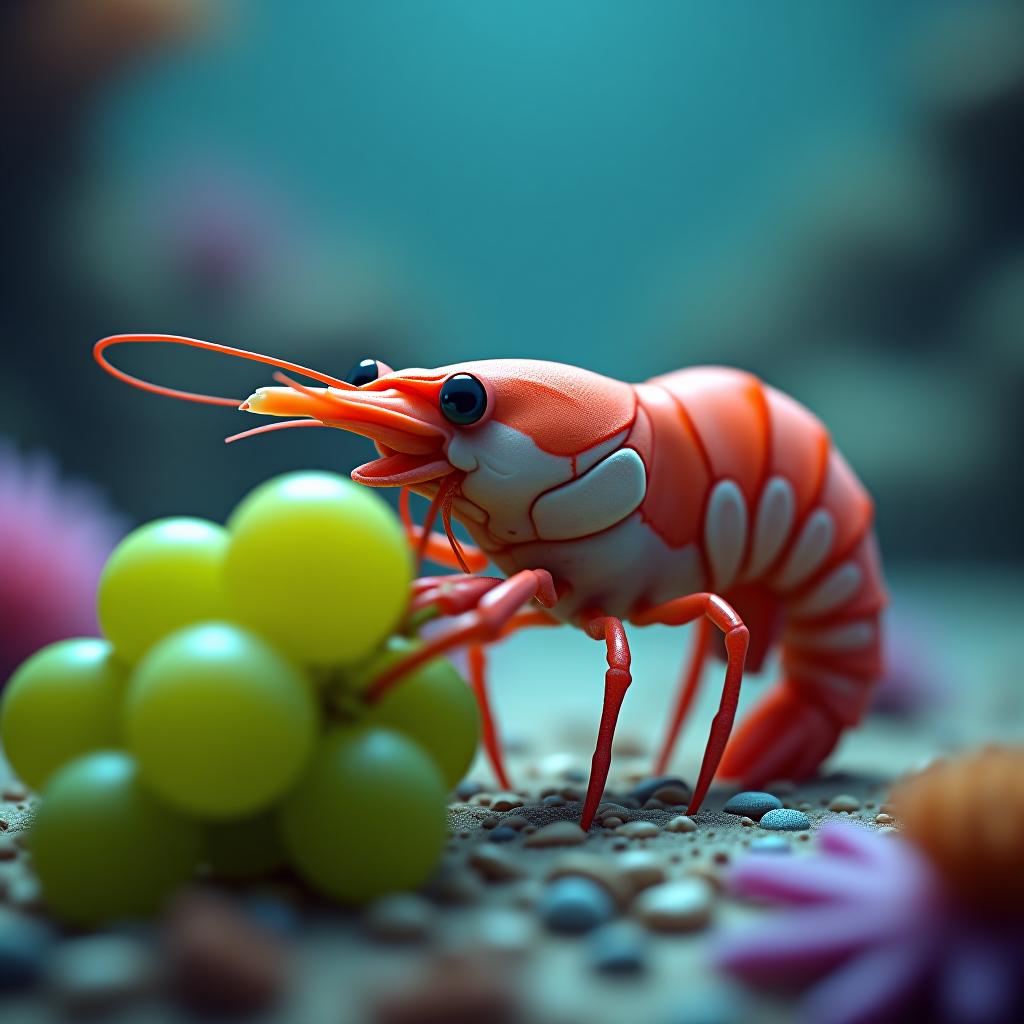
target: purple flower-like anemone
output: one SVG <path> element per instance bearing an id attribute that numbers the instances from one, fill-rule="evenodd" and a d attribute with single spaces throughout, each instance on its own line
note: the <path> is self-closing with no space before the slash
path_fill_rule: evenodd
<path id="1" fill-rule="evenodd" d="M 98 635 L 95 604 L 97 582 L 104 563 L 123 530 L 120 522 L 87 487 L 59 481 L 53 461 L 43 455 L 21 457 L 10 443 L 0 439 L 0 535 L 3 553 L 0 559 L 0 687 L 23 660 L 48 643 L 69 637 Z"/>
<path id="2" fill-rule="evenodd" d="M 738 928 L 718 936 L 713 956 L 718 966 L 752 983 L 806 987 L 802 1005 L 803 1018 L 812 1024 L 864 1024 L 887 1021 L 944 1021 L 983 1024 L 1018 1021 L 1024 1000 L 1024 925 L 1018 917 L 977 916 L 955 898 L 932 864 L 913 843 L 848 823 L 834 822 L 820 828 L 818 854 L 805 857 L 748 857 L 737 866 L 730 879 L 731 890 L 744 898 L 786 906 L 786 910 L 753 927 Z"/>

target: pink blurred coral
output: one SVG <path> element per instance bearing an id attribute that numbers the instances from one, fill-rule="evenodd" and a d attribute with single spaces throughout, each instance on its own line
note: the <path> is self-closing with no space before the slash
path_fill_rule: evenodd
<path id="1" fill-rule="evenodd" d="M 794 858 L 750 856 L 738 865 L 730 879 L 731 890 L 744 897 L 788 907 L 761 924 L 724 932 L 718 937 L 713 957 L 720 968 L 755 984 L 791 984 L 807 988 L 802 1005 L 803 1019 L 814 1024 L 867 1024 L 871 1022 L 927 1020 L 992 1024 L 1019 1020 L 1024 998 L 1024 924 L 1013 914 L 1003 920 L 975 917 L 952 897 L 939 873 L 914 844 L 847 823 L 829 823 L 820 829 L 818 855 Z"/>
<path id="2" fill-rule="evenodd" d="M 67 637 L 99 634 L 95 606 L 96 585 L 104 562 L 123 531 L 121 523 L 87 486 L 60 481 L 53 459 L 43 455 L 21 456 L 11 443 L 0 439 L 0 533 L 3 555 L 0 561 L 0 686 L 21 662 L 45 644 Z"/>

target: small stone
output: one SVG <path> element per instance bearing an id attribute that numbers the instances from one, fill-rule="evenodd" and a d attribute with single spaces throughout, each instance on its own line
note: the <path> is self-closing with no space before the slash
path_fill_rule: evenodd
<path id="1" fill-rule="evenodd" d="M 518 831 L 503 824 L 493 829 L 487 837 L 488 841 L 497 843 L 501 843 L 513 841 L 517 839 L 519 835 Z"/>
<path id="2" fill-rule="evenodd" d="M 615 834 L 635 839 L 648 838 L 658 835 L 659 831 L 658 826 L 651 822 L 643 821 L 632 821 L 616 827 Z"/>
<path id="3" fill-rule="evenodd" d="M 778 797 L 766 792 L 756 791 L 744 791 L 734 795 L 722 809 L 726 813 L 743 816 L 758 820 L 766 813 L 773 810 L 782 808 L 782 804 Z"/>
<path id="4" fill-rule="evenodd" d="M 480 914 L 471 930 L 471 941 L 476 949 L 507 958 L 516 959 L 522 958 L 535 946 L 537 939 L 537 928 L 533 916 L 523 911 L 509 908 L 495 907 Z"/>
<path id="5" fill-rule="evenodd" d="M 556 880 L 547 887 L 539 907 L 540 915 L 548 929 L 559 934 L 579 934 L 586 932 L 611 919 L 614 914 L 614 904 L 607 890 L 588 879 L 577 875 Z"/>
<path id="6" fill-rule="evenodd" d="M 645 802 L 642 807 L 643 810 L 667 810 L 668 806 L 660 800 L 652 797 Z"/>
<path id="7" fill-rule="evenodd" d="M 652 886 L 660 884 L 666 880 L 666 872 L 662 859 L 649 850 L 630 850 L 614 861 L 615 876 L 632 896 Z"/>
<path id="8" fill-rule="evenodd" d="M 474 796 L 485 791 L 485 787 L 477 781 L 469 779 L 465 779 L 456 786 L 455 795 L 463 802 L 469 802 Z"/>
<path id="9" fill-rule="evenodd" d="M 666 831 L 678 833 L 683 833 L 696 832 L 698 827 L 691 817 L 684 815 L 678 815 L 669 820 L 664 827 Z"/>
<path id="10" fill-rule="evenodd" d="M 20 803 L 28 799 L 28 790 L 19 785 L 8 785 L 2 789 L 2 797 L 4 801 L 15 803 Z"/>
<path id="11" fill-rule="evenodd" d="M 499 846 L 488 844 L 478 844 L 468 856 L 468 864 L 489 882 L 501 882 L 514 880 L 522 877 L 524 873 L 522 868 L 509 858 Z"/>
<path id="12" fill-rule="evenodd" d="M 478 902 L 481 894 L 480 884 L 476 875 L 467 871 L 457 863 L 444 863 L 434 875 L 428 884 L 425 891 L 427 896 L 436 903 L 445 906 L 462 906 Z"/>
<path id="13" fill-rule="evenodd" d="M 582 792 L 578 789 L 572 786 L 561 787 L 559 792 L 568 802 L 575 802 L 581 800 L 583 796 Z"/>
<path id="14" fill-rule="evenodd" d="M 253 1014 L 267 1009 L 279 999 L 288 981 L 288 966 L 284 947 L 276 936 L 255 924 L 222 896 L 202 891 L 190 891 L 179 897 L 169 916 L 166 939 L 172 991 L 187 1006 L 202 1013 Z"/>
<path id="15" fill-rule="evenodd" d="M 537 879 L 527 879 L 516 882 L 509 891 L 511 905 L 529 911 L 534 911 L 543 896 L 544 888 Z"/>
<path id="16" fill-rule="evenodd" d="M 561 855 L 547 872 L 546 880 L 550 882 L 565 877 L 583 877 L 606 889 L 617 901 L 623 895 L 611 863 L 602 858 L 581 850 L 574 850 Z"/>
<path id="17" fill-rule="evenodd" d="M 780 836 L 771 835 L 757 838 L 750 845 L 749 850 L 754 853 L 765 854 L 790 853 L 791 848 L 788 842 Z"/>
<path id="18" fill-rule="evenodd" d="M 639 736 L 625 734 L 615 736 L 612 751 L 615 758 L 642 757 L 647 753 L 648 746 Z"/>
<path id="19" fill-rule="evenodd" d="M 648 928 L 656 931 L 677 932 L 697 930 L 706 926 L 710 920 L 713 904 L 713 890 L 703 879 L 691 876 L 678 881 L 665 883 L 648 889 L 640 894 L 634 904 L 634 911 L 638 917 Z"/>
<path id="20" fill-rule="evenodd" d="M 420 942 L 426 939 L 432 931 L 434 923 L 434 912 L 428 902 L 421 897 L 410 893 L 398 893 L 378 899 L 367 909 L 364 921 L 368 935 L 380 941 L 402 943 Z"/>
<path id="21" fill-rule="evenodd" d="M 744 827 L 752 827 L 756 825 L 756 822 L 751 818 L 746 816 L 740 817 L 740 825 Z"/>
<path id="22" fill-rule="evenodd" d="M 490 804 L 491 809 L 498 812 L 508 811 L 524 806 L 524 799 L 514 793 L 509 792 L 496 794 L 493 798 Z"/>
<path id="23" fill-rule="evenodd" d="M 483 829 L 492 829 L 497 827 L 501 819 L 496 815 L 492 814 L 484 817 L 480 820 L 480 824 Z"/>
<path id="24" fill-rule="evenodd" d="M 827 809 L 834 812 L 852 812 L 860 809 L 861 805 L 860 800 L 855 796 L 848 794 L 841 794 L 834 797 L 827 805 Z"/>
<path id="25" fill-rule="evenodd" d="M 3 835 L 0 839 L 0 861 L 8 861 L 16 859 L 20 853 L 20 847 L 9 838 Z"/>
<path id="26" fill-rule="evenodd" d="M 527 837 L 525 841 L 526 846 L 536 848 L 579 845 L 586 841 L 587 835 L 577 823 L 568 821 L 556 821 L 542 827 L 535 833 Z"/>
<path id="27" fill-rule="evenodd" d="M 647 967 L 646 942 L 644 934 L 632 922 L 622 921 L 605 925 L 594 931 L 588 939 L 588 960 L 593 970 L 601 974 L 615 976 L 633 976 L 643 973 Z"/>
<path id="28" fill-rule="evenodd" d="M 600 819 L 600 824 L 607 829 L 614 829 L 624 824 L 624 820 L 616 815 L 610 814 Z"/>
<path id="29" fill-rule="evenodd" d="M 519 830 L 529 825 L 530 821 L 526 818 L 520 815 L 509 815 L 499 820 L 502 827 Z"/>
<path id="30" fill-rule="evenodd" d="M 641 806 L 648 800 L 656 796 L 660 790 L 671 787 L 675 791 L 681 791 L 686 796 L 678 802 L 685 803 L 689 801 L 691 793 L 690 788 L 686 782 L 677 776 L 658 776 L 645 779 L 631 790 L 630 795 Z"/>
<path id="31" fill-rule="evenodd" d="M 898 835 L 900 830 L 897 828 L 890 826 L 882 826 L 877 831 L 878 834 L 891 835 Z"/>
<path id="32" fill-rule="evenodd" d="M 155 976 L 154 959 L 148 947 L 137 939 L 119 935 L 94 935 L 75 939 L 59 944 L 52 953 L 47 968 L 47 985 L 56 1002 L 71 1014 L 94 1014 L 119 1008 L 145 994 L 152 986 Z"/>
<path id="33" fill-rule="evenodd" d="M 878 813 L 874 819 L 877 824 L 882 825 L 892 825 L 895 820 L 893 816 L 886 813 Z"/>
<path id="34" fill-rule="evenodd" d="M 794 781 L 786 779 L 773 780 L 766 784 L 765 791 L 780 796 L 792 794 L 797 788 Z"/>
<path id="35" fill-rule="evenodd" d="M 760 820 L 760 826 L 765 829 L 777 831 L 802 831 L 810 828 L 810 821 L 805 813 L 795 809 L 780 808 L 766 812 Z"/>
<path id="36" fill-rule="evenodd" d="M 522 827 L 520 831 L 525 835 L 530 835 L 534 833 L 538 830 L 536 825 L 532 824 L 529 824 Z"/>
<path id="37" fill-rule="evenodd" d="M 28 988 L 35 984 L 45 968 L 52 939 L 49 929 L 38 922 L 0 907 L 0 993 L 8 993 Z"/>
<path id="38" fill-rule="evenodd" d="M 879 812 L 890 815 L 895 815 L 895 810 L 892 804 L 884 803 L 879 807 Z"/>
<path id="39" fill-rule="evenodd" d="M 616 802 L 606 801 L 599 804 L 596 814 L 600 817 L 607 814 L 612 814 L 625 817 L 627 813 L 627 809 L 623 805 Z"/>
<path id="40" fill-rule="evenodd" d="M 478 792 L 469 800 L 472 805 L 487 807 L 489 807 L 493 800 L 493 795 L 488 792 Z"/>
<path id="41" fill-rule="evenodd" d="M 689 867 L 686 873 L 687 877 L 695 877 L 700 879 L 707 883 L 715 892 L 721 892 L 724 887 L 723 877 L 720 871 L 711 865 L 707 864 L 694 864 Z"/>
<path id="42" fill-rule="evenodd" d="M 660 801 L 667 806 L 678 806 L 688 804 L 691 794 L 688 787 L 682 786 L 675 784 L 669 784 L 661 787 L 653 793 L 652 798 Z"/>
<path id="43" fill-rule="evenodd" d="M 561 806 L 565 804 L 566 800 L 561 794 L 556 792 L 547 795 L 542 798 L 542 804 L 548 806 Z"/>

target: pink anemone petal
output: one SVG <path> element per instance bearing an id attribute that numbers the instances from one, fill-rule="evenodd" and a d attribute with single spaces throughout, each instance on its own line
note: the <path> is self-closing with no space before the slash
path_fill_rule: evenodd
<path id="1" fill-rule="evenodd" d="M 817 984 L 803 1001 L 802 1017 L 809 1024 L 875 1024 L 887 1020 L 911 1021 L 924 1018 L 901 1014 L 902 1010 L 914 997 L 924 978 L 934 953 L 935 936 L 928 933 L 911 937 L 901 936 L 862 953 Z"/>
<path id="2" fill-rule="evenodd" d="M 774 916 L 761 926 L 737 928 L 725 932 L 714 941 L 711 955 L 717 966 L 751 981 L 768 982 L 794 978 L 803 979 L 820 975 L 853 954 L 880 941 L 893 930 L 892 922 L 878 913 L 877 908 L 844 907 L 840 910 L 831 906 L 822 906 Z"/>
<path id="3" fill-rule="evenodd" d="M 728 876 L 728 887 L 735 893 L 744 897 L 788 904 L 861 903 L 878 891 L 878 878 L 874 872 L 852 867 L 847 863 L 825 858 L 804 858 L 783 860 L 749 854 L 740 861 Z"/>

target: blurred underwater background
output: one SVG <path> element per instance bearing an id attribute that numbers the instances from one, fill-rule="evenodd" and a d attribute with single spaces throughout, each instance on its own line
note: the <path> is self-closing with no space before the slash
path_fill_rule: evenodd
<path id="1" fill-rule="evenodd" d="M 48 449 L 68 471 L 98 483 L 133 521 L 175 510 L 220 517 L 257 479 L 300 464 L 350 470 L 367 445 L 340 435 L 278 435 L 226 449 L 219 440 L 240 428 L 231 414 L 159 400 L 126 390 L 94 369 L 89 345 L 108 332 L 149 331 L 185 334 L 279 355 L 337 375 L 368 354 L 399 368 L 502 355 L 554 358 L 632 381 L 707 361 L 747 367 L 806 403 L 824 419 L 877 500 L 882 548 L 891 560 L 1020 563 L 1020 484 L 1014 440 L 1022 435 L 1021 387 L 1024 352 L 1024 10 L 1020 3 L 925 0 L 772 6 L 594 0 L 506 3 L 447 2 L 210 4 L 195 0 L 6 3 L 1 199 L 5 224 L 0 322 L 6 359 L 0 432 L 21 447 Z M 168 383 L 241 396 L 266 379 L 260 370 L 193 353 L 147 349 L 122 356 L 124 366 Z"/>

